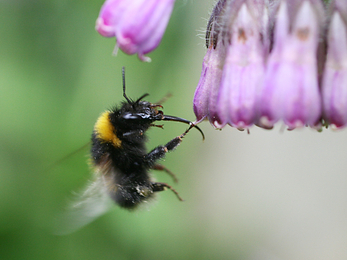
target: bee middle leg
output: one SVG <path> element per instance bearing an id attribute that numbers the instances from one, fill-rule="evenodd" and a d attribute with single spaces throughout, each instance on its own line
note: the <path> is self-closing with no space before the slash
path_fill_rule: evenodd
<path id="1" fill-rule="evenodd" d="M 178 180 L 175 174 L 169 170 L 169 169 L 164 166 L 160 164 L 155 164 L 152 168 L 152 169 L 157 170 L 164 171 L 173 178 L 174 182 L 177 183 L 178 181 Z"/>

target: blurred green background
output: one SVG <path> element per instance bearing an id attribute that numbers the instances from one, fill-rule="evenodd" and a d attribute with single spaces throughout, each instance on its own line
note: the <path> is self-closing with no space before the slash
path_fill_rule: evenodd
<path id="1" fill-rule="evenodd" d="M 95 120 L 101 112 L 122 100 L 121 67 L 126 66 L 127 95 L 134 98 L 150 92 L 148 100 L 154 102 L 159 100 L 169 92 L 174 95 L 163 105 L 165 113 L 193 120 L 192 99 L 200 74 L 202 60 L 205 53 L 204 42 L 201 38 L 213 1 L 177 1 L 166 33 L 158 49 L 149 55 L 152 59 L 152 63 L 142 63 L 134 56 L 127 56 L 120 52 L 117 57 L 111 56 L 115 43 L 114 39 L 103 38 L 94 31 L 94 24 L 103 1 L 30 0 L 0 0 L 0 244 L 0 259 L 282 259 L 347 259 L 347 188 L 346 131 L 317 133 L 309 129 L 284 133 L 277 129 L 270 131 L 252 128 L 250 136 L 229 127 L 217 132 L 207 123 L 201 124 L 206 136 L 204 143 L 198 131 L 191 131 L 175 152 L 168 154 L 163 164 L 176 173 L 181 182 L 174 184 L 168 175 L 155 173 L 156 179 L 173 185 L 186 201 L 180 203 L 171 191 L 161 192 L 151 207 L 134 212 L 125 211 L 115 206 L 106 214 L 87 226 L 69 235 L 59 236 L 52 235 L 52 221 L 65 206 L 73 191 L 80 191 L 92 176 L 87 165 L 88 147 L 60 162 L 63 157 L 88 143 Z M 167 121 L 164 130 L 155 128 L 150 131 L 149 149 L 166 142 L 184 131 L 187 126 Z"/>

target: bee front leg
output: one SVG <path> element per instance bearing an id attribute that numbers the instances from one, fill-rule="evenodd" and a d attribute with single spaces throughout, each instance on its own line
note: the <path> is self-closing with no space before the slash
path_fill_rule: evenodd
<path id="1" fill-rule="evenodd" d="M 150 169 L 151 168 L 155 165 L 156 161 L 164 157 L 166 153 L 175 149 L 181 142 L 184 135 L 182 135 L 175 138 L 170 141 L 164 146 L 159 146 L 155 148 L 144 157 L 144 161 L 147 165 Z"/>

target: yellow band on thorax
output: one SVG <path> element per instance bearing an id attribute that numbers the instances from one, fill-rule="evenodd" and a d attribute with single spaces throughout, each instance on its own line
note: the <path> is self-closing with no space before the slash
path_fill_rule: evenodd
<path id="1" fill-rule="evenodd" d="M 117 137 L 116 132 L 113 125 L 111 124 L 109 116 L 110 112 L 111 111 L 104 111 L 98 119 L 94 127 L 94 131 L 95 131 L 98 138 L 106 142 L 111 142 L 116 147 L 120 147 L 121 145 L 121 140 Z"/>

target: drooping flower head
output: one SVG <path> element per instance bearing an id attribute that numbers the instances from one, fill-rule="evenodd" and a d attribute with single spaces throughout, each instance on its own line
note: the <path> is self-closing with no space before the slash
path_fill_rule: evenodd
<path id="1" fill-rule="evenodd" d="M 216 16 L 214 11 L 210 20 L 217 21 L 214 26 L 219 29 L 213 34 L 209 34 L 208 42 L 214 42 L 213 49 L 210 44 L 204 60 L 202 74 L 194 98 L 194 111 L 199 122 L 206 118 L 216 127 L 221 128 L 227 124 L 240 129 L 247 129 L 254 124 L 267 129 L 271 129 L 277 121 L 281 121 L 291 129 L 305 126 L 320 127 L 322 118 L 322 103 L 321 82 L 325 58 L 325 39 L 326 14 L 323 0 L 224 0 L 217 3 L 215 10 L 219 8 L 220 15 Z M 345 1 L 337 0 L 332 3 L 342 2 L 335 9 L 347 11 Z M 326 118 L 329 118 L 329 110 L 325 109 Z M 344 16 L 344 27 L 346 24 L 346 17 Z M 211 29 L 210 22 L 207 31 Z M 344 56 L 340 58 L 346 62 Z"/>
<path id="2" fill-rule="evenodd" d="M 139 58 L 144 61 L 150 61 L 150 59 L 144 55 L 154 50 L 159 45 L 168 23 L 170 16 L 172 12 L 175 0 L 106 0 L 102 7 L 98 18 L 96 22 L 96 29 L 102 36 L 109 37 L 116 37 L 117 40 L 116 49 L 120 48 L 121 50 L 130 55 L 137 53 Z"/>

